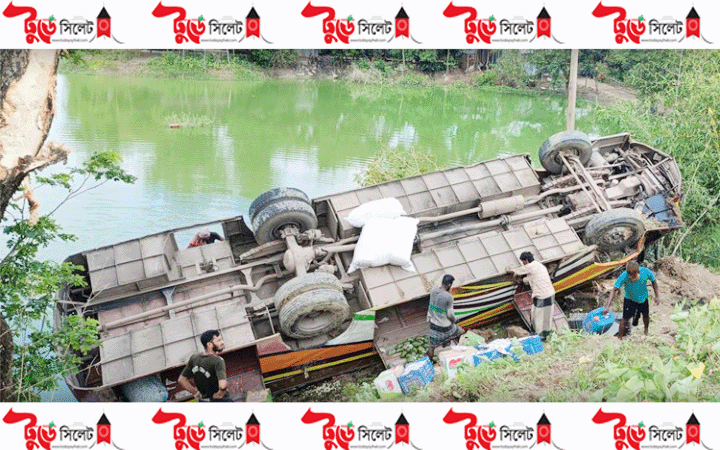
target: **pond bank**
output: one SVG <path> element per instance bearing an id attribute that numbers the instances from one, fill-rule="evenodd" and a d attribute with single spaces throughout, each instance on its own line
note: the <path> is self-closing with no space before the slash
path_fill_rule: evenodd
<path id="1" fill-rule="evenodd" d="M 490 85 L 483 84 L 479 79 L 482 71 L 451 68 L 447 71 L 428 74 L 418 70 L 408 70 L 401 64 L 396 68 L 389 65 L 367 64 L 368 60 L 361 60 L 362 64 L 355 62 L 331 64 L 318 59 L 299 56 L 295 61 L 266 69 L 243 59 L 233 58 L 222 50 L 209 53 L 187 53 L 129 50 L 86 53 L 75 53 L 61 61 L 60 72 L 93 74 L 97 75 L 166 78 L 176 78 L 254 81 L 268 78 L 285 79 L 311 79 L 345 81 L 349 83 L 406 87 L 441 86 L 456 88 L 500 89 L 523 93 L 535 92 L 566 97 L 566 92 L 551 89 L 551 78 L 542 78 L 534 88 L 524 88 Z M 638 101 L 634 90 L 620 83 L 599 81 L 595 78 L 578 77 L 578 97 L 597 105 L 608 106 L 621 101 Z"/>

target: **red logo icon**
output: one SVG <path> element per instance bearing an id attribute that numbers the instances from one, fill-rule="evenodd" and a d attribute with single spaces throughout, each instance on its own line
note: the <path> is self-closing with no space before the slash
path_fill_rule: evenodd
<path id="1" fill-rule="evenodd" d="M 156 17 L 160 18 L 176 14 L 178 14 L 173 21 L 173 30 L 175 33 L 175 40 L 178 45 L 190 41 L 199 44 L 201 35 L 206 31 L 206 26 L 201 15 L 198 19 L 185 19 L 186 15 L 185 9 L 181 7 L 171 6 L 164 6 L 160 1 L 151 14 Z"/>
<path id="2" fill-rule="evenodd" d="M 498 435 L 495 429 L 492 425 L 477 425 L 477 419 L 475 415 L 470 413 L 462 413 L 454 412 L 451 408 L 442 420 L 446 423 L 453 424 L 468 420 L 464 428 L 464 436 L 466 440 L 466 449 L 471 450 L 481 447 L 486 450 L 491 450 L 491 444 Z"/>
<path id="3" fill-rule="evenodd" d="M 349 44 L 349 37 L 355 30 L 355 24 L 347 19 L 335 19 L 335 13 L 334 8 L 322 6 L 313 6 L 309 1 L 301 13 L 303 17 L 309 18 L 324 14 L 327 14 L 323 20 L 323 31 L 325 34 L 324 39 L 327 45 L 338 41 Z"/>
<path id="4" fill-rule="evenodd" d="M 301 419 L 304 424 L 311 424 L 325 420 L 327 421 L 323 426 L 323 438 L 325 441 L 324 446 L 326 450 L 331 450 L 338 447 L 348 450 L 349 444 L 355 436 L 355 430 L 345 425 L 335 425 L 335 418 L 333 414 L 312 412 L 310 407 Z"/>
<path id="5" fill-rule="evenodd" d="M 37 426 L 37 419 L 35 415 L 30 413 L 23 413 L 13 412 L 12 407 L 4 417 L 3 421 L 8 424 L 13 424 L 28 420 L 24 428 L 24 437 L 26 441 L 26 449 L 33 450 L 41 447 L 46 450 L 50 450 L 51 443 L 57 436 L 57 432 L 54 427 L 47 425 L 43 425 Z"/>
<path id="6" fill-rule="evenodd" d="M 646 26 L 642 16 L 637 19 L 626 19 L 626 11 L 623 7 L 609 6 L 604 6 L 601 1 L 592 12 L 593 16 L 600 18 L 616 14 L 618 15 L 614 20 L 615 41 L 619 44 L 625 43 L 629 40 L 637 44 L 640 44 L 640 37 L 646 30 Z"/>
<path id="7" fill-rule="evenodd" d="M 190 447 L 196 450 L 200 450 L 200 443 L 206 436 L 206 431 L 198 425 L 192 425 L 186 426 L 186 418 L 184 414 L 163 412 L 161 407 L 152 419 L 155 424 L 163 424 L 177 420 L 177 422 L 173 427 L 173 436 L 175 440 L 175 447 L 180 450 Z"/>
<path id="8" fill-rule="evenodd" d="M 646 436 L 646 430 L 639 425 L 632 425 L 626 426 L 626 415 L 619 413 L 607 413 L 599 409 L 592 419 L 594 423 L 601 424 L 611 422 L 617 420 L 617 422 L 614 426 L 614 431 L 613 436 L 616 441 L 615 447 L 621 450 L 629 446 L 636 450 L 640 450 L 640 442 L 644 440 Z"/>
<path id="9" fill-rule="evenodd" d="M 451 2 L 446 8 L 443 13 L 445 17 L 451 18 L 460 16 L 464 14 L 468 14 L 464 23 L 464 30 L 466 34 L 466 43 L 472 44 L 481 40 L 487 44 L 491 44 L 491 37 L 498 29 L 493 17 L 486 19 L 477 19 L 477 13 L 475 8 L 464 6 L 456 6 Z"/>
<path id="10" fill-rule="evenodd" d="M 52 35 L 56 32 L 57 26 L 52 16 L 48 19 L 36 19 L 37 13 L 35 9 L 31 7 L 21 6 L 15 6 L 11 1 L 3 12 L 6 17 L 11 18 L 27 14 L 29 15 L 25 18 L 24 30 L 26 34 L 26 43 L 31 44 L 41 41 L 50 44 Z"/>

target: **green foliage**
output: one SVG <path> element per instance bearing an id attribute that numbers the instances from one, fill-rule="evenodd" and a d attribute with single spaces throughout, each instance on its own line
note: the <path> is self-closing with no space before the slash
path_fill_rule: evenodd
<path id="1" fill-rule="evenodd" d="M 364 172 L 356 175 L 355 181 L 364 186 L 372 185 L 388 181 L 416 175 L 431 171 L 438 170 L 438 165 L 436 157 L 432 154 L 415 150 L 391 149 L 383 147 L 375 155 Z"/>
<path id="2" fill-rule="evenodd" d="M 495 66 L 492 70 L 497 70 L 498 84 L 511 87 L 526 87 L 530 81 L 525 66 L 525 56 L 518 50 L 503 50 L 501 56 L 499 57 Z"/>
<path id="3" fill-rule="evenodd" d="M 0 307 L 16 342 L 13 369 L 15 393 L 19 401 L 38 400 L 37 392 L 57 388 L 57 375 L 70 373 L 75 370 L 80 358 L 99 342 L 96 333 L 97 321 L 79 316 L 70 316 L 54 330 L 51 324 L 51 313 L 55 298 L 55 293 L 68 284 L 82 286 L 86 283 L 83 278 L 75 273 L 76 267 L 70 264 L 39 260 L 38 252 L 54 241 L 66 242 L 74 240 L 74 236 L 62 232 L 50 213 L 36 218 L 28 209 L 26 204 L 10 203 L 7 211 L 1 222 L 6 239 L 7 251 L 0 262 Z M 126 173 L 120 166 L 120 156 L 114 152 L 104 152 L 93 155 L 79 167 L 47 177 L 35 177 L 36 184 L 60 187 L 66 190 L 67 195 L 53 211 L 67 200 L 110 181 L 134 182 L 135 177 Z M 67 350 L 62 356 L 55 353 L 59 347 Z"/>
<path id="4" fill-rule="evenodd" d="M 696 306 L 685 311 L 682 304 L 676 305 L 675 311 L 671 317 L 678 325 L 675 347 L 661 346 L 654 352 L 649 353 L 645 352 L 627 355 L 625 346 L 618 349 L 606 348 L 601 356 L 606 362 L 597 372 L 597 378 L 604 381 L 606 385 L 594 393 L 590 400 L 629 401 L 696 401 L 701 400 L 714 401 L 719 380 L 717 371 L 720 347 L 720 330 L 716 325 L 720 319 L 720 300 L 714 298 L 709 305 Z M 712 369 L 705 372 L 706 366 Z"/>
<path id="5" fill-rule="evenodd" d="M 494 68 L 491 68 L 482 72 L 478 75 L 474 77 L 472 84 L 477 87 L 482 86 L 495 86 L 501 84 L 502 76 L 499 70 Z"/>
<path id="6" fill-rule="evenodd" d="M 629 69 L 637 80 L 646 80 L 641 86 L 644 96 L 640 104 L 623 104 L 598 110 L 596 122 L 604 132 L 614 133 L 618 130 L 627 130 L 638 140 L 654 146 L 674 156 L 677 160 L 683 175 L 684 200 L 680 203 L 687 229 L 672 234 L 665 244 L 667 253 L 678 254 L 687 260 L 717 267 L 720 263 L 717 258 L 720 248 L 720 243 L 716 237 L 720 220 L 720 126 L 717 109 L 720 102 L 720 53 L 716 50 L 693 51 L 622 53 L 640 61 Z M 608 60 L 618 57 L 614 53 L 610 53 Z"/>

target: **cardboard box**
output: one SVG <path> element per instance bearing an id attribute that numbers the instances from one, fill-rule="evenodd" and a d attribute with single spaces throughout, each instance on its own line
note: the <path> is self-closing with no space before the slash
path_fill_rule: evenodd
<path id="1" fill-rule="evenodd" d="M 381 399 L 386 400 L 396 398 L 403 395 L 403 391 L 398 380 L 398 376 L 402 374 L 404 370 L 402 366 L 396 366 L 395 368 L 389 369 L 382 372 L 375 378 L 374 383 L 375 386 Z"/>
<path id="2" fill-rule="evenodd" d="M 454 346 L 450 349 L 441 351 L 438 355 L 439 360 L 444 372 L 448 375 L 449 378 L 454 378 L 457 374 L 457 369 L 460 364 L 466 364 L 472 367 L 476 365 L 474 357 L 478 352 L 477 348 L 472 347 Z"/>
<path id="3" fill-rule="evenodd" d="M 424 386 L 429 383 L 434 379 L 435 373 L 434 367 L 428 357 L 409 364 L 405 368 L 404 373 L 397 378 L 403 392 L 407 394 L 411 393 L 413 388 Z"/>

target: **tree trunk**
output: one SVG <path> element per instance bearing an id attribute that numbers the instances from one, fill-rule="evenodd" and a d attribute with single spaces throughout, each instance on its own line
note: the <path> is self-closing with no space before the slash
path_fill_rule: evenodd
<path id="1" fill-rule="evenodd" d="M 13 391 L 13 379 L 12 372 L 13 354 L 14 348 L 11 331 L 0 310 L 0 402 L 8 402 L 17 401 Z"/>
<path id="2" fill-rule="evenodd" d="M 63 146 L 45 142 L 54 116 L 58 54 L 57 50 L 0 50 L 0 223 L 2 223 L 8 204 L 17 193 L 19 187 L 31 172 L 57 162 L 66 160 L 68 151 Z M 15 401 L 12 380 L 13 343 L 11 331 L 0 309 L 0 401 Z"/>

